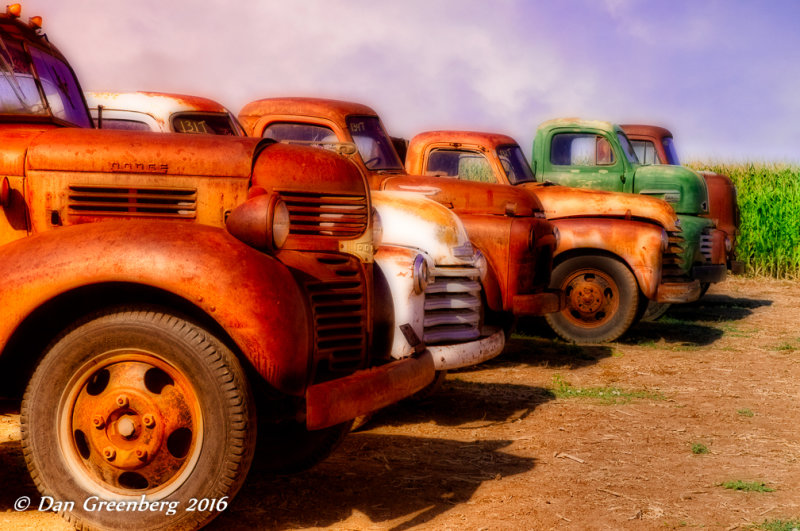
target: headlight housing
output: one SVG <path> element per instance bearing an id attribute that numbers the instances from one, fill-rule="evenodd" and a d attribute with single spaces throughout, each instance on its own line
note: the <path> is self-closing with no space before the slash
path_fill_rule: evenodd
<path id="1" fill-rule="evenodd" d="M 430 281 L 430 273 L 427 261 L 423 255 L 418 254 L 414 260 L 413 269 L 413 286 L 415 294 L 420 294 L 424 292 Z"/>
<path id="2" fill-rule="evenodd" d="M 285 203 L 285 202 L 279 199 L 276 202 L 273 208 L 272 227 L 272 235 L 274 247 L 276 249 L 280 249 L 285 243 L 289 235 L 290 229 L 290 217 L 288 208 Z"/>

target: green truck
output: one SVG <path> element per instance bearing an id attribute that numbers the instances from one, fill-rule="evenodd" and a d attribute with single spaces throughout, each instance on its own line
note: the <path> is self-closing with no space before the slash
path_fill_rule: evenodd
<path id="1" fill-rule="evenodd" d="M 672 264 L 664 264 L 663 277 L 677 280 L 683 278 L 698 279 L 705 290 L 710 284 L 725 280 L 727 267 L 724 231 L 718 230 L 709 214 L 709 196 L 705 180 L 692 170 L 680 166 L 642 165 L 626 135 L 619 125 L 601 121 L 592 121 L 568 118 L 551 120 L 543 123 L 538 128 L 532 151 L 531 166 L 537 181 L 548 181 L 573 187 L 640 194 L 663 199 L 677 212 L 684 239 L 681 243 L 682 251 Z"/>

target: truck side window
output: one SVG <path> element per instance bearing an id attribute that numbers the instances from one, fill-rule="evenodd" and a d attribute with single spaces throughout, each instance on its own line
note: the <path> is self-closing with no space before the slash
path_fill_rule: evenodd
<path id="1" fill-rule="evenodd" d="M 488 159 L 480 153 L 465 150 L 445 149 L 433 149 L 429 155 L 425 174 L 432 175 L 447 176 L 472 181 L 493 183 L 497 182 Z"/>
<path id="2" fill-rule="evenodd" d="M 599 135 L 586 133 L 560 133 L 553 136 L 551 144 L 551 161 L 553 165 L 597 166 L 612 165 L 615 161 L 613 149 L 607 139 Z"/>
<path id="3" fill-rule="evenodd" d="M 634 150 L 641 164 L 662 164 L 662 163 L 655 149 L 654 143 L 650 141 L 640 140 L 632 140 L 631 143 Z"/>
<path id="4" fill-rule="evenodd" d="M 103 118 L 102 129 L 128 130 L 131 131 L 151 131 L 150 126 L 146 123 L 137 120 L 117 119 L 111 119 Z"/>

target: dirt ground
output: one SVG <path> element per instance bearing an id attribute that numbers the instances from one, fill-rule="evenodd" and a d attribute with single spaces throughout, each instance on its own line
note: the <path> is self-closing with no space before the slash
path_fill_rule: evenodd
<path id="1" fill-rule="evenodd" d="M 231 506 L 209 526 L 214 529 L 551 529 L 644 529 L 694 527 L 730 530 L 768 521 L 800 519 L 800 410 L 797 406 L 800 373 L 800 283 L 786 281 L 731 279 L 713 288 L 701 302 L 671 310 L 661 322 L 639 324 L 623 340 L 606 346 L 578 347 L 558 342 L 534 321 L 524 322 L 502 356 L 475 369 L 452 372 L 439 395 L 422 403 L 396 405 L 378 414 L 365 430 L 351 434 L 329 460 L 300 475 L 274 478 L 260 471 L 257 457 L 247 482 Z M 0 528 L 65 529 L 59 516 L 34 510 L 14 512 L 13 501 L 24 494 L 38 500 L 22 459 L 16 404 L 0 404 Z M 771 492 L 728 489 L 723 484 L 734 481 L 763 483 Z"/>

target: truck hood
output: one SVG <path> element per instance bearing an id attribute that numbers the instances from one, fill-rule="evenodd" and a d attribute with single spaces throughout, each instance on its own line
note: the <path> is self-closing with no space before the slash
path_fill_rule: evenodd
<path id="1" fill-rule="evenodd" d="M 436 265 L 466 265 L 472 262 L 474 251 L 461 220 L 454 213 L 435 201 L 410 192 L 389 192 L 372 191 L 372 204 L 380 215 L 383 228 L 382 244 L 388 244 L 419 249 L 432 257 Z"/>
<path id="2" fill-rule="evenodd" d="M 655 221 L 667 230 L 675 230 L 677 217 L 673 208 L 663 200 L 634 194 L 600 191 L 534 182 L 520 184 L 519 186 L 536 195 L 543 206 L 546 216 L 550 220 L 578 217 L 628 217 Z"/>
<path id="3" fill-rule="evenodd" d="M 667 201 L 678 214 L 699 215 L 708 213 L 709 204 L 706 184 L 703 178 L 695 172 L 683 166 L 653 165 L 637 166 L 635 170 L 633 189 L 634 193 L 646 195 Z"/>
<path id="4" fill-rule="evenodd" d="M 454 210 L 460 214 L 478 214 L 528 216 L 543 212 L 542 205 L 535 196 L 507 185 L 463 181 L 455 178 L 405 175 L 386 178 L 381 185 L 384 190 L 412 192 L 424 195 Z"/>
<path id="5" fill-rule="evenodd" d="M 206 135 L 164 134 L 160 133 L 81 129 L 58 129 L 45 132 L 32 141 L 27 155 L 26 166 L 27 170 L 52 171 L 73 171 L 107 173 L 132 173 L 232 177 L 249 178 L 252 170 L 253 158 L 260 139 Z"/>

